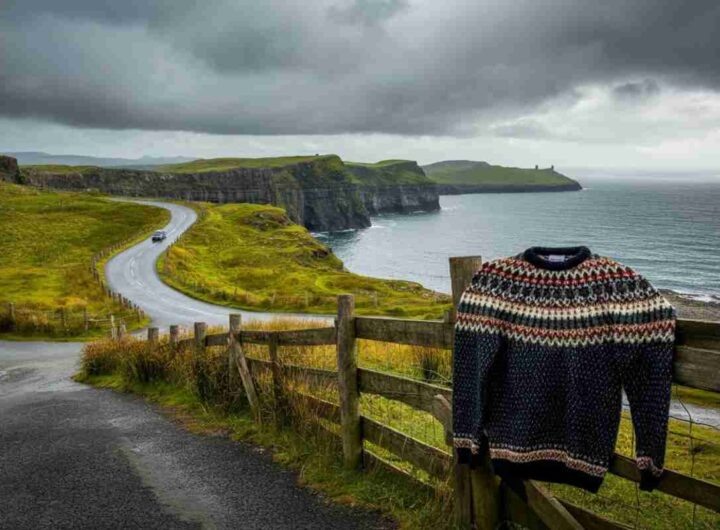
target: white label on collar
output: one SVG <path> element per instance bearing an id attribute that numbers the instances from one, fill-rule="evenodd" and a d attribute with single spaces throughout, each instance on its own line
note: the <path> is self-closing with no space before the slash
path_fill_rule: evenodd
<path id="1" fill-rule="evenodd" d="M 566 256 L 564 255 L 555 255 L 551 254 L 549 255 L 548 256 L 548 261 L 553 262 L 562 262 L 566 260 Z"/>

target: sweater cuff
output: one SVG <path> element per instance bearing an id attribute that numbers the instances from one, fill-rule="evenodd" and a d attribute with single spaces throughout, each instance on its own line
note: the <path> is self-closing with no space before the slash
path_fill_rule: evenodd
<path id="1" fill-rule="evenodd" d="M 645 491 L 653 491 L 658 486 L 663 474 L 663 469 L 656 466 L 653 460 L 649 457 L 637 457 L 637 464 L 641 474 L 640 483 L 640 490 Z"/>

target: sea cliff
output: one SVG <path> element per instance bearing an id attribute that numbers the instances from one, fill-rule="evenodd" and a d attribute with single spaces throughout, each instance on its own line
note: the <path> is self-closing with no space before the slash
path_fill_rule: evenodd
<path id="1" fill-rule="evenodd" d="M 361 169 L 347 165 L 336 155 L 258 159 L 211 159 L 156 167 L 151 170 L 49 165 L 23 166 L 14 179 L 34 186 L 70 190 L 93 190 L 114 195 L 163 198 L 220 203 L 242 203 L 271 204 L 284 208 L 293 221 L 313 231 L 330 231 L 370 227 L 370 215 L 387 212 L 431 211 L 439 209 L 437 189 L 415 162 L 404 161 L 385 165 L 368 164 Z"/>
<path id="2" fill-rule="evenodd" d="M 440 209 L 438 190 L 437 185 L 427 177 L 422 169 L 415 161 L 401 160 L 388 160 L 370 164 L 347 162 L 346 164 L 359 188 L 360 197 L 371 216 L 382 213 L 407 213 L 436 211 Z"/>

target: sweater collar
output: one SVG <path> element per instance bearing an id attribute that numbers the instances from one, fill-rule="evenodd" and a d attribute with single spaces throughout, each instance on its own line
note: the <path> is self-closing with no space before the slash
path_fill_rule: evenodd
<path id="1" fill-rule="evenodd" d="M 539 268 L 550 270 L 566 270 L 575 267 L 587 259 L 592 254 L 587 246 L 563 247 L 543 247 L 535 246 L 524 251 L 523 256 L 525 260 Z M 565 259 L 554 261 L 548 256 L 561 256 Z"/>

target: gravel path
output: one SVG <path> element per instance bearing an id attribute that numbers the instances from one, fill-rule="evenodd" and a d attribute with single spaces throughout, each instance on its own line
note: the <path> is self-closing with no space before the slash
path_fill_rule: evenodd
<path id="1" fill-rule="evenodd" d="M 390 528 L 392 524 L 374 513 L 332 504 L 296 483 L 296 475 L 273 462 L 268 454 L 257 448 L 220 437 L 199 436 L 190 433 L 138 397 L 83 386 L 70 380 L 79 354 L 80 344 L 26 343 L 0 342 L 0 529 L 77 528 L 142 528 L 345 529 Z"/>

